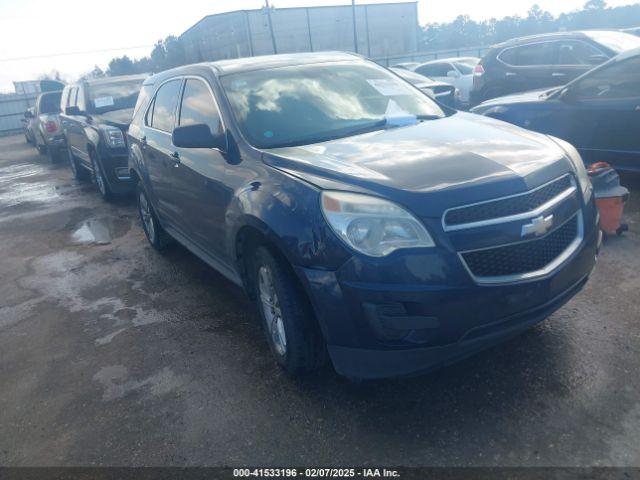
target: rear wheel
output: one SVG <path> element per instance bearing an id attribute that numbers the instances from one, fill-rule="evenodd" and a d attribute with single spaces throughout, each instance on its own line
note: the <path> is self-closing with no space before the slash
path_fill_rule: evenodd
<path id="1" fill-rule="evenodd" d="M 46 145 L 38 145 L 40 144 L 36 145 L 37 150 L 40 155 L 44 155 L 47 153 L 47 149 Z"/>
<path id="2" fill-rule="evenodd" d="M 92 164 L 92 178 L 93 182 L 97 187 L 100 194 L 105 201 L 111 201 L 114 197 L 113 193 L 110 188 L 107 180 L 105 176 L 100 162 L 96 153 L 92 151 L 90 152 L 90 156 Z"/>
<path id="3" fill-rule="evenodd" d="M 156 250 L 161 251 L 163 250 L 172 243 L 172 239 L 160 224 L 151 204 L 142 186 L 138 182 L 137 193 L 138 209 L 143 229 L 146 237 L 149 242 Z"/>
<path id="4" fill-rule="evenodd" d="M 325 345 L 310 305 L 295 277 L 284 260 L 276 257 L 265 246 L 259 246 L 255 252 L 252 268 L 254 294 L 270 348 L 277 362 L 289 375 L 299 376 L 319 369 L 324 362 L 325 356 Z"/>

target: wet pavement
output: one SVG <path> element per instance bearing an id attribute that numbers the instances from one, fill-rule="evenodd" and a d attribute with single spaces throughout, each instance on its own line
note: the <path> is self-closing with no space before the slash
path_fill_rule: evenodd
<path id="1" fill-rule="evenodd" d="M 301 383 L 290 380 L 274 366 L 251 305 L 240 290 L 179 246 L 162 255 L 147 246 L 131 199 L 105 204 L 91 185 L 75 183 L 67 164 L 51 165 L 20 137 L 0 138 L 0 465 L 478 465 L 640 465 L 640 188 L 634 187 L 627 217 L 631 232 L 607 242 L 595 272 L 584 291 L 544 323 L 508 343 L 425 377 L 351 384 L 328 370 Z"/>

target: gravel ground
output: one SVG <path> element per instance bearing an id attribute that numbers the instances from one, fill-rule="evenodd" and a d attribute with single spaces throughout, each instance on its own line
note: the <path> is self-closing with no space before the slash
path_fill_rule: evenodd
<path id="1" fill-rule="evenodd" d="M 352 384 L 329 371 L 299 383 L 289 379 L 274 366 L 250 303 L 239 290 L 180 246 L 161 256 L 146 244 L 132 200 L 103 203 L 91 184 L 76 184 L 66 163 L 52 166 L 19 136 L 0 138 L 0 466 L 59 465 L 376 465 L 549 466 L 640 465 L 640 201 L 637 181 L 625 216 L 632 230 L 620 238 L 609 238 L 589 284 L 575 299 L 543 323 L 518 338 L 454 366 L 423 377 Z"/>

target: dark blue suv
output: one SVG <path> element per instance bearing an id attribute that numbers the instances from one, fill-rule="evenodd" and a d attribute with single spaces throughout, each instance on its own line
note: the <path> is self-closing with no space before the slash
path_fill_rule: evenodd
<path id="1" fill-rule="evenodd" d="M 299 374 L 318 368 L 329 357 L 338 373 L 349 377 L 368 378 L 413 374 L 455 361 L 515 335 L 547 317 L 580 290 L 592 270 L 600 240 L 590 184 L 578 152 L 566 142 L 488 118 L 446 109 L 388 70 L 352 54 L 318 53 L 259 57 L 185 66 L 150 77 L 143 86 L 129 131 L 131 176 L 137 181 L 140 216 L 149 242 L 159 250 L 175 239 L 248 292 L 256 301 L 274 357 L 288 373 Z"/>

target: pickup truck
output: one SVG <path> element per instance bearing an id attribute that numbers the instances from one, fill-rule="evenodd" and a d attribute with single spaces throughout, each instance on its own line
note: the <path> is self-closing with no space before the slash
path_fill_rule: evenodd
<path id="1" fill-rule="evenodd" d="M 64 138 L 61 131 L 59 118 L 61 91 L 55 91 L 41 93 L 37 98 L 33 111 L 29 112 L 25 115 L 30 122 L 29 124 L 32 137 L 32 142 L 41 155 L 48 154 L 50 160 L 53 164 L 58 160 L 61 150 L 65 148 Z"/>
<path id="2" fill-rule="evenodd" d="M 64 87 L 61 98 L 61 123 L 67 148 L 70 165 L 75 177 L 80 180 L 91 178 L 96 185 L 102 197 L 108 201 L 118 194 L 125 194 L 131 191 L 133 186 L 128 169 L 128 154 L 125 133 L 131 121 L 138 94 L 146 75 L 135 75 L 87 80 Z"/>

